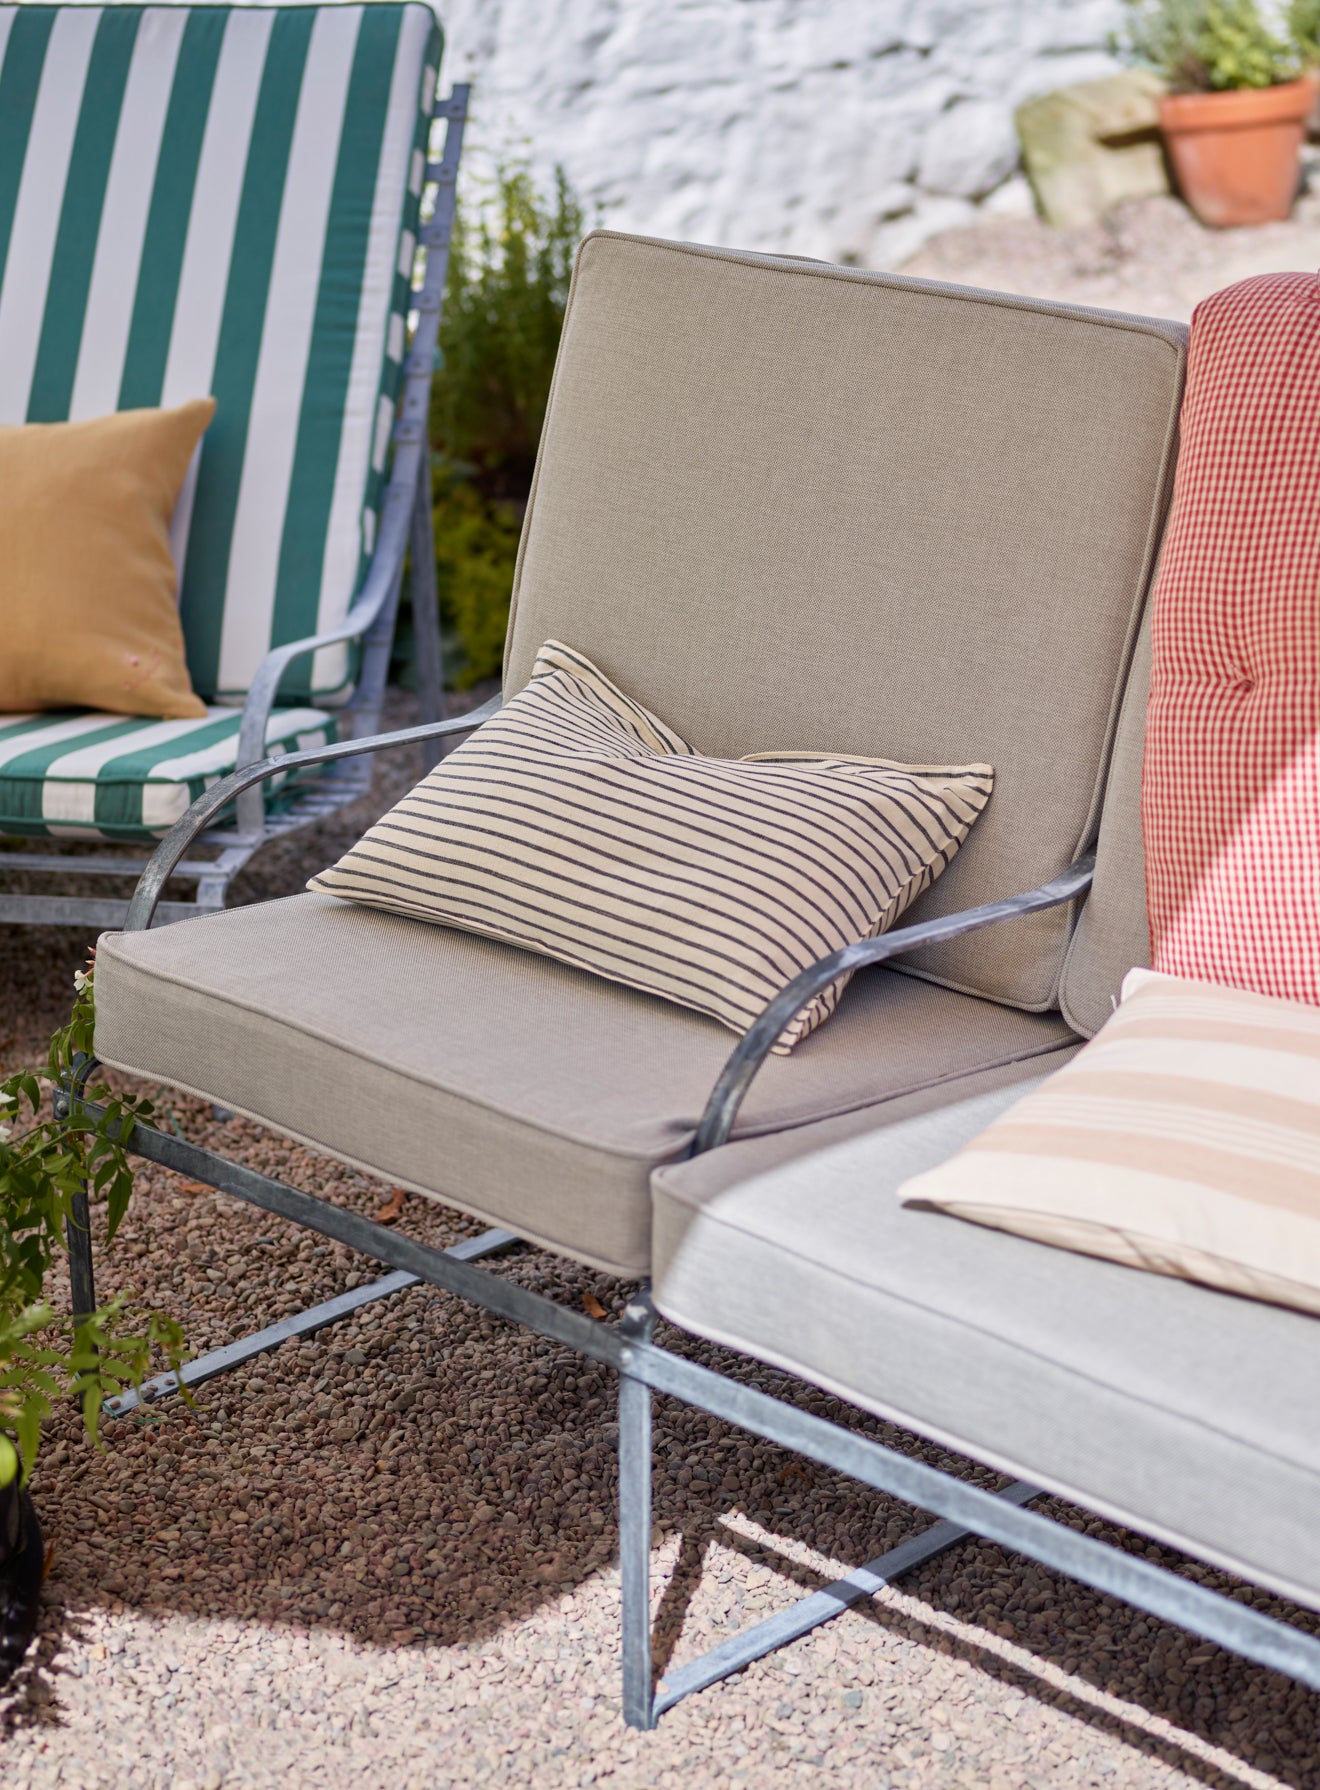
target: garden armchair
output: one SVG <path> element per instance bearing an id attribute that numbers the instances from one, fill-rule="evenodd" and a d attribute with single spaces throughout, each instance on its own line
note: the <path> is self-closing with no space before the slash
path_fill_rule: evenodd
<path id="1" fill-rule="evenodd" d="M 206 717 L 173 721 L 68 710 L 0 719 L 0 921 L 117 925 L 146 855 L 56 846 L 72 839 L 151 845 L 202 790 L 239 764 L 377 730 L 409 537 L 423 714 L 443 713 L 429 508 L 428 403 L 468 90 L 437 94 L 442 34 L 428 6 L 371 0 L 347 7 L 0 5 L 0 423 L 61 422 L 214 395 L 218 405 L 174 512 L 172 537 L 189 671 Z M 362 793 L 368 771 L 357 761 L 250 791 L 200 835 L 173 878 L 194 885 L 193 898 L 163 903 L 160 921 L 222 908 L 230 880 L 265 841 L 317 820 Z M 430 161 L 433 122 L 447 123 L 442 158 Z M 108 891 L 102 898 L 70 891 L 89 876 Z"/>
<path id="2" fill-rule="evenodd" d="M 332 1303 L 337 1310 L 421 1278 L 619 1368 L 625 1713 L 635 1725 L 822 1616 L 820 1604 L 654 1688 L 648 1652 L 649 1390 L 658 1388 L 912 1500 L 947 1519 L 825 1597 L 826 1614 L 973 1529 L 1320 1685 L 1315 1641 L 1022 1507 L 1043 1480 L 1017 1482 L 996 1498 L 656 1347 L 644 1290 L 617 1326 L 594 1322 L 464 1259 L 524 1238 L 624 1278 L 654 1278 L 657 1304 L 685 1325 L 829 1384 L 835 1336 L 805 1240 L 762 1333 L 746 1262 L 771 1257 L 719 1224 L 721 1193 L 766 1163 L 797 1170 L 796 1223 L 816 1222 L 810 1163 L 835 1141 L 871 1137 L 879 1154 L 915 1134 L 955 1146 L 998 1100 L 1068 1059 L 1146 943 L 1133 926 L 1131 763 L 1140 753 L 1141 626 L 1175 463 L 1186 334 L 1179 326 L 831 267 L 596 232 L 580 251 L 520 555 L 505 663 L 505 700 L 522 692 L 544 641 L 568 641 L 706 754 L 819 751 L 995 766 L 995 796 L 950 867 L 893 933 L 854 949 L 867 960 L 831 1018 L 786 1057 L 764 1055 L 769 1023 L 730 1056 L 728 1034 L 705 1017 L 493 939 L 310 893 L 153 930 L 151 910 L 171 864 L 219 805 L 278 767 L 256 765 L 209 792 L 162 845 L 126 929 L 101 941 L 96 1051 L 108 1065 L 197 1093 L 487 1222 L 494 1230 L 446 1255 L 149 1126 L 133 1132 L 132 1150 L 374 1256 L 393 1273 Z M 875 1256 L 860 1195 L 856 1227 L 828 1225 L 829 1246 Z M 312 750 L 308 761 L 415 742 L 425 729 Z M 219 1372 L 242 1348 L 193 1364 L 185 1378 Z M 839 1378 L 859 1403 L 885 1409 L 881 1394 Z M 432 738 L 472 728 L 470 716 L 429 729 Z M 807 975 L 828 984 L 841 969 L 834 959 Z"/>

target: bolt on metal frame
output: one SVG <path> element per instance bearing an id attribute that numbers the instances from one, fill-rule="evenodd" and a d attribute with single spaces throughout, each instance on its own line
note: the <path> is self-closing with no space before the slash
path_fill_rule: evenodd
<path id="1" fill-rule="evenodd" d="M 1320 1639 L 1025 1507 L 1037 1489 L 1020 1481 L 995 1494 L 659 1347 L 653 1340 L 655 1311 L 644 1287 L 616 1325 L 597 1321 L 475 1264 L 471 1257 L 507 1248 L 510 1234 L 498 1230 L 444 1253 L 149 1126 L 135 1125 L 126 1141 L 128 1150 L 375 1258 L 395 1272 L 376 1284 L 380 1295 L 422 1281 L 615 1369 L 619 1375 L 619 1491 L 623 1717 L 631 1727 L 650 1730 L 673 1705 L 838 1614 L 913 1567 L 975 1534 L 1320 1691 Z M 940 1521 L 784 1612 L 753 1626 L 655 1684 L 650 1646 L 651 1399 L 656 1390 L 934 1514 Z M 895 931 L 836 952 L 798 976 L 766 1009 L 733 1051 L 707 1103 L 689 1154 L 698 1154 L 727 1141 L 743 1097 L 785 1023 L 842 974 L 923 946 L 1078 899 L 1090 886 L 1095 858 L 1089 854 L 1039 890 Z M 240 769 L 204 795 L 162 841 L 130 904 L 128 930 L 148 928 L 172 867 L 218 808 L 287 763 L 283 758 Z M 289 756 L 308 764 L 468 732 L 499 705 L 495 697 L 482 712 Z M 95 1306 L 85 1198 L 76 1207 L 69 1233 L 75 1314 Z M 92 1063 L 84 1063 L 60 1098 L 60 1115 L 75 1124 L 80 1110 L 99 1111 L 81 1098 Z M 251 1353 L 254 1339 L 190 1365 L 199 1380 Z"/>
<path id="2" fill-rule="evenodd" d="M 379 728 L 406 555 L 411 547 L 410 588 L 413 603 L 420 713 L 428 721 L 444 719 L 445 707 L 432 535 L 428 424 L 431 386 L 456 204 L 457 179 L 471 88 L 462 82 L 434 102 L 432 120 L 446 125 L 442 155 L 425 166 L 423 196 L 433 194 L 432 210 L 417 235 L 425 272 L 413 300 L 415 321 L 394 430 L 391 475 L 383 500 L 376 544 L 361 588 L 344 621 L 335 628 L 271 649 L 258 668 L 242 708 L 236 760 L 239 769 L 263 760 L 268 725 L 282 678 L 292 663 L 328 645 L 360 641 L 361 661 L 355 693 L 341 711 L 354 737 L 371 737 Z M 273 840 L 324 819 L 367 792 L 371 767 L 352 764 L 317 772 L 276 812 L 267 814 L 260 788 L 250 785 L 236 798 L 234 816 L 196 833 L 195 845 L 215 851 L 212 858 L 190 856 L 173 867 L 172 878 L 195 884 L 195 900 L 160 903 L 157 921 L 170 922 L 223 909 L 229 884 L 256 852 Z M 0 923 L 58 924 L 110 929 L 124 924 L 128 899 L 0 892 Z M 128 880 L 140 877 L 150 860 L 98 853 L 0 852 L 0 871 Z M 281 764 L 292 771 L 292 753 Z"/>

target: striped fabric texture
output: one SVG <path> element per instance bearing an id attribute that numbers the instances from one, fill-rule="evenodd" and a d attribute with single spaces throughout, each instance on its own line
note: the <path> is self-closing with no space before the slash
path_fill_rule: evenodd
<path id="1" fill-rule="evenodd" d="M 1134 969 L 1125 980 L 1120 1008 L 1080 1053 L 944 1165 L 905 1183 L 905 1204 L 934 1209 L 1065 1248 L 1320 1314 L 1320 1011 L 1309 1005 Z"/>
<path id="2" fill-rule="evenodd" d="M 1320 436 L 1320 282 L 1314 274 L 1288 273 L 1250 279 L 1204 301 L 1193 317 L 1175 492 L 1153 602 L 1153 673 L 1145 751 L 1142 814 L 1154 966 L 1169 973 L 1320 1005 Z"/>
<path id="3" fill-rule="evenodd" d="M 0 832 L 15 835 L 108 840 L 161 836 L 206 788 L 235 767 L 241 711 L 212 706 L 203 718 L 168 721 L 84 711 L 0 715 Z M 336 718 L 321 711 L 303 708 L 275 712 L 269 727 L 267 750 L 271 755 L 334 742 L 338 732 Z M 280 778 L 265 785 L 269 806 L 278 806 Z"/>
<path id="4" fill-rule="evenodd" d="M 313 890 L 500 939 L 697 1010 L 741 1032 L 800 970 L 837 948 L 883 931 L 946 867 L 990 797 L 994 773 L 986 766 L 906 766 L 879 760 L 797 753 L 728 760 L 706 758 L 573 649 L 551 641 L 540 649 L 529 684 L 373 827 L 339 862 L 310 881 Z M 782 1055 L 834 1010 L 839 986 L 812 1002 L 775 1046 Z"/>
<path id="5" fill-rule="evenodd" d="M 181 571 L 181 610 L 193 684 L 203 698 L 243 695 L 268 648 L 337 624 L 347 611 L 371 550 L 401 368 L 424 163 L 442 38 L 429 7 L 372 0 L 369 4 L 283 7 L 0 5 L 0 423 L 74 420 L 214 395 L 218 410 L 174 514 L 173 546 Z M 292 701 L 338 693 L 351 672 L 347 647 L 334 647 L 294 666 L 282 689 Z"/>

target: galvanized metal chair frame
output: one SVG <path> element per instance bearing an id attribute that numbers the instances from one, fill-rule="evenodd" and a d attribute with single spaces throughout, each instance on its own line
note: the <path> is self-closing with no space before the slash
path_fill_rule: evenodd
<path id="1" fill-rule="evenodd" d="M 1026 1508 L 1038 1488 L 1018 1481 L 996 1495 L 663 1349 L 653 1342 L 654 1309 L 644 1289 L 616 1325 L 599 1322 L 473 1264 L 517 1241 L 508 1231 L 492 1230 L 442 1253 L 174 1136 L 138 1125 L 126 1141 L 130 1151 L 365 1254 L 394 1270 L 385 1278 L 190 1363 L 178 1378 L 193 1385 L 295 1334 L 305 1334 L 369 1301 L 421 1282 L 435 1286 L 615 1369 L 619 1375 L 619 1529 L 621 1574 L 623 1715 L 630 1727 L 649 1730 L 676 1703 L 807 1632 L 968 1536 L 984 1537 L 1320 1691 L 1320 1639 Z M 782 1612 L 746 1630 L 655 1684 L 650 1653 L 651 1392 L 659 1391 L 936 1515 L 933 1526 Z M 1036 891 L 888 933 L 824 958 L 786 986 L 736 1046 L 708 1100 L 690 1152 L 695 1155 L 727 1142 L 742 1099 L 785 1023 L 845 972 L 1082 897 L 1093 879 L 1093 854 Z M 469 731 L 498 705 L 498 697 L 474 714 L 256 764 L 236 772 L 199 799 L 161 843 L 130 904 L 128 930 L 150 927 L 172 868 L 220 808 L 283 768 L 337 761 L 411 743 L 433 751 L 444 737 Z M 92 1310 L 95 1301 L 86 1197 L 81 1196 L 69 1232 L 75 1314 Z M 58 1115 L 73 1123 L 88 1106 L 80 1093 L 94 1065 L 86 1062 L 58 1098 Z M 142 1388 L 148 1401 L 178 1388 L 169 1374 Z M 133 1408 L 138 1396 L 129 1394 L 109 1405 L 112 1415 Z"/>
<path id="2" fill-rule="evenodd" d="M 425 269 L 413 302 L 416 321 L 392 436 L 393 458 L 374 551 L 360 589 L 342 624 L 273 649 L 262 660 L 243 704 L 235 765 L 241 769 L 263 760 L 267 730 L 283 677 L 294 663 L 329 645 L 360 642 L 360 672 L 353 696 L 335 715 L 345 717 L 350 738 L 371 737 L 379 728 L 405 562 L 409 558 L 420 715 L 440 721 L 445 712 L 431 514 L 429 431 L 430 395 L 456 201 L 456 185 L 470 94 L 469 84 L 456 84 L 447 96 L 436 95 L 431 120 L 447 124 L 442 155 L 425 166 L 423 192 L 434 193 L 432 213 L 418 233 Z M 190 844 L 212 856 L 188 856 L 174 866 L 172 877 L 195 885 L 195 900 L 161 902 L 156 916 L 163 923 L 221 910 L 233 878 L 266 843 L 319 821 L 362 796 L 370 785 L 370 765 L 338 763 L 296 785 L 278 811 L 269 813 L 256 783 L 235 798 L 233 817 L 198 831 Z M 99 930 L 123 925 L 129 900 L 0 892 L 0 923 L 74 925 Z M 0 851 L 0 871 L 103 878 L 123 881 L 140 878 L 150 860 L 82 849 L 59 852 Z M 428 745 L 428 765 L 439 760 L 439 745 Z M 281 768 L 294 768 L 291 755 Z"/>

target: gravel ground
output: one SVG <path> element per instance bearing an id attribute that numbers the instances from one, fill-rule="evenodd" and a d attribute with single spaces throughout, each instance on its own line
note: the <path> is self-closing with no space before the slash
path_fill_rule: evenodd
<path id="1" fill-rule="evenodd" d="M 904 267 L 904 273 L 1149 315 L 1189 319 L 1194 304 L 1215 290 L 1255 274 L 1320 267 L 1320 172 L 1317 168 L 1311 188 L 1301 197 L 1290 221 L 1256 228 L 1214 231 L 1203 228 L 1177 200 L 1163 197 L 1125 203 L 1096 225 L 1068 232 L 1053 232 L 1033 215 L 984 217 L 977 224 L 932 238 Z"/>
<path id="2" fill-rule="evenodd" d="M 366 1786 L 700 1786 L 837 1783 L 862 1789 L 959 1785 L 979 1790 L 1320 1785 L 1320 1698 L 985 1544 L 969 1542 L 772 1658 L 677 1708 L 653 1735 L 631 1735 L 618 1718 L 612 1377 L 556 1347 L 419 1287 L 211 1383 L 191 1410 L 176 1400 L 107 1426 L 104 1449 L 92 1451 L 69 1411 L 54 1418 L 33 1487 L 53 1552 L 38 1643 L 0 1706 L 5 1787 Z M 656 1428 L 655 1587 L 658 1665 L 677 1664 L 926 1525 L 923 1515 L 662 1399 Z M 1107 227 L 1058 238 L 1027 219 L 999 218 L 928 245 L 912 272 L 1182 316 L 1198 295 L 1248 271 L 1320 262 L 1320 211 L 1306 200 L 1294 225 L 1211 237 L 1164 200 L 1130 207 Z M 134 1206 L 100 1278 L 176 1311 L 199 1351 L 372 1277 L 371 1264 L 147 1165 Z M 32 1059 L 59 1020 L 85 943 L 70 932 L 0 927 L 0 1065 Z M 365 1213 L 390 1197 L 383 1185 L 185 1097 L 163 1096 L 185 1134 Z M 413 780 L 416 764 L 397 754 L 357 810 L 264 854 L 234 897 L 248 901 L 295 890 Z M 524 1247 L 499 1270 L 570 1303 L 621 1311 L 629 1288 Z M 1055 1502 L 1052 1513 L 1314 1630 L 1319 1620 Z M 662 1340 L 823 1414 L 859 1421 L 826 1397 L 670 1333 Z M 399 1219 L 416 1236 L 444 1245 L 473 1227 L 411 1195 Z M 993 1475 L 880 1423 L 859 1425 L 937 1464 L 996 1485 Z"/>

